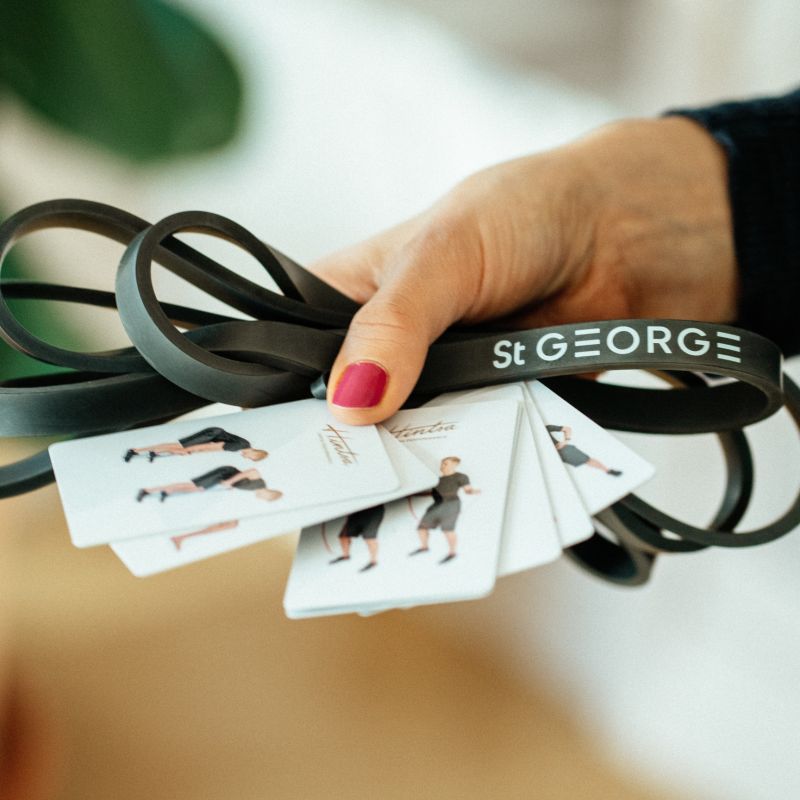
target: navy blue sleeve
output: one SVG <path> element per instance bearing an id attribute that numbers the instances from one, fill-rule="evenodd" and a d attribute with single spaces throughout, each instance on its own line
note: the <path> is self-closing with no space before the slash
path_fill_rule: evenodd
<path id="1" fill-rule="evenodd" d="M 766 336 L 776 342 L 787 355 L 800 353 L 800 324 L 798 317 L 800 298 L 800 88 L 784 96 L 725 103 L 701 109 L 675 109 L 667 113 L 689 117 L 707 129 L 726 151 L 729 167 L 729 190 L 734 226 L 735 248 L 740 275 L 740 290 L 737 324 Z"/>

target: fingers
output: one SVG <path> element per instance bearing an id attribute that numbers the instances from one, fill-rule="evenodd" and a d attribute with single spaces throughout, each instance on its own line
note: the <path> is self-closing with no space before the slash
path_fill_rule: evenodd
<path id="1" fill-rule="evenodd" d="M 375 293 L 380 283 L 383 269 L 393 253 L 397 251 L 411 236 L 417 220 L 411 219 L 354 246 L 344 249 L 315 262 L 307 268 L 318 277 L 355 301 L 363 304 Z"/>
<path id="2" fill-rule="evenodd" d="M 381 421 L 396 412 L 411 392 L 421 372 L 430 343 L 462 316 L 478 289 L 481 267 L 481 249 L 474 232 L 461 222 L 436 218 L 418 228 L 410 240 L 398 245 L 397 229 L 391 233 L 395 237 L 385 249 L 373 249 L 373 256 L 387 260 L 372 267 L 378 288 L 354 317 L 331 373 L 328 400 L 337 417 L 350 424 L 367 424 Z M 355 268 L 362 277 L 366 275 L 367 268 L 363 262 Z M 356 251 L 355 259 L 364 258 L 364 251 Z"/>
<path id="3" fill-rule="evenodd" d="M 462 182 L 426 212 L 359 245 L 329 257 L 311 267 L 318 276 L 362 305 L 353 319 L 329 378 L 328 400 L 336 417 L 352 425 L 380 422 L 395 413 L 411 394 L 424 364 L 429 345 L 458 320 L 474 321 L 504 315 L 537 297 L 551 295 L 564 283 L 557 268 L 564 253 L 552 234 L 558 214 L 547 212 L 554 193 L 546 190 L 557 172 L 563 182 L 563 172 L 546 167 L 543 181 L 535 179 L 541 172 L 531 160 L 523 160 L 481 172 Z"/>

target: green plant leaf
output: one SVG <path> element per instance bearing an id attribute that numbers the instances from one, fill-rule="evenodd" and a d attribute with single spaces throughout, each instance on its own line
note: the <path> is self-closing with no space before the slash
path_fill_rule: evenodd
<path id="1" fill-rule="evenodd" d="M 219 42 L 197 22 L 179 10 L 158 0 L 0 0 L 0 81 L 34 109 L 63 128 L 133 160 L 147 161 L 205 150 L 229 141 L 237 127 L 242 102 L 242 84 L 237 67 Z"/>

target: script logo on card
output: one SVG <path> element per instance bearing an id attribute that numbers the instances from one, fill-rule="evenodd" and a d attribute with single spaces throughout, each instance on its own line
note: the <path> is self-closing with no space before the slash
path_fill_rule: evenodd
<path id="1" fill-rule="evenodd" d="M 358 462 L 358 455 L 350 446 L 344 430 L 338 429 L 329 423 L 319 435 L 326 453 L 330 461 L 330 451 L 343 466 L 349 466 Z"/>
<path id="2" fill-rule="evenodd" d="M 457 424 L 453 422 L 440 421 L 432 424 L 398 427 L 393 427 L 388 431 L 399 441 L 407 441 L 436 438 L 442 438 L 449 432 L 456 430 Z"/>

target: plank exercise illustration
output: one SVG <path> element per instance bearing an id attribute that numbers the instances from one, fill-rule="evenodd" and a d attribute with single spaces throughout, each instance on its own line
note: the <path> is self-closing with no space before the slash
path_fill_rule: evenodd
<path id="1" fill-rule="evenodd" d="M 231 520 L 211 525 L 202 529 L 182 534 L 171 536 L 170 540 L 173 544 L 176 550 L 180 551 L 184 541 L 187 539 L 198 536 L 211 534 L 224 531 L 233 530 L 237 528 L 239 524 L 239 520 Z"/>
<path id="2" fill-rule="evenodd" d="M 239 452 L 243 457 L 252 461 L 259 461 L 267 457 L 268 451 L 252 447 L 249 441 L 220 427 L 205 428 L 175 442 L 168 442 L 128 449 L 122 459 L 127 463 L 135 457 L 146 453 L 150 462 L 161 456 L 181 456 L 204 452 L 214 452 L 218 451 Z"/>
<path id="3" fill-rule="evenodd" d="M 358 571 L 365 572 L 378 565 L 378 547 L 377 534 L 384 517 L 384 505 L 379 505 L 352 513 L 346 519 L 339 536 L 339 540 L 342 554 L 328 563 L 333 564 L 341 563 L 350 559 L 351 538 L 360 536 L 363 538 L 369 553 L 369 562 Z"/>
<path id="4" fill-rule="evenodd" d="M 253 468 L 242 471 L 232 466 L 220 466 L 187 482 L 182 482 L 140 489 L 135 499 L 140 502 L 149 495 L 159 495 L 162 502 L 168 497 L 177 494 L 183 494 L 203 492 L 217 486 L 226 489 L 235 489 L 252 491 L 259 500 L 274 501 L 282 497 L 282 492 L 268 488 L 264 480 L 257 469 Z"/>
<path id="5" fill-rule="evenodd" d="M 415 556 L 429 551 L 429 533 L 432 528 L 441 528 L 448 542 L 448 553 L 439 563 L 444 564 L 456 558 L 457 542 L 455 527 L 461 508 L 461 502 L 458 493 L 461 488 L 468 494 L 477 494 L 481 491 L 471 486 L 467 475 L 457 471 L 461 459 L 452 455 L 442 460 L 440 466 L 441 477 L 436 487 L 431 492 L 434 501 L 426 510 L 418 525 L 418 531 L 420 546 L 408 555 Z"/>
<path id="6" fill-rule="evenodd" d="M 622 475 L 622 471 L 608 467 L 597 459 L 590 456 L 571 443 L 572 431 L 570 426 L 548 425 L 546 427 L 555 446 L 563 462 L 574 467 L 578 467 L 584 464 L 602 471 L 609 475 L 616 477 Z M 563 438 L 558 438 L 555 434 L 562 433 Z"/>

